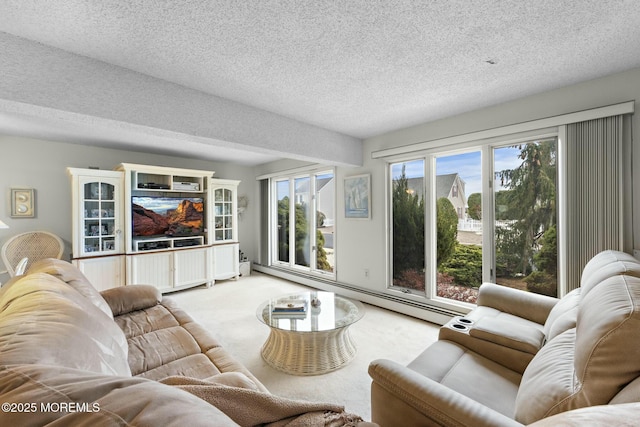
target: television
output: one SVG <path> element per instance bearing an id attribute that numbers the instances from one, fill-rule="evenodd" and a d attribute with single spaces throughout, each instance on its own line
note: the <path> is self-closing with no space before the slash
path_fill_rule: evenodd
<path id="1" fill-rule="evenodd" d="M 134 237 L 182 237 L 203 235 L 204 231 L 204 199 L 199 197 L 140 196 L 132 196 L 132 233 Z"/>

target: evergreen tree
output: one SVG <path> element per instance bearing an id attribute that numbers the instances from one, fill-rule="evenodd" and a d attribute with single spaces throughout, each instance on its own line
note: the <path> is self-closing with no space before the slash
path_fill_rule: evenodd
<path id="1" fill-rule="evenodd" d="M 283 199 L 278 201 L 278 207 L 277 211 L 278 221 L 278 260 L 284 262 L 289 262 L 289 212 L 289 197 L 284 197 Z"/>
<path id="2" fill-rule="evenodd" d="M 327 271 L 332 271 L 332 267 L 328 261 L 326 251 L 324 248 L 325 239 L 320 230 L 316 230 L 316 246 L 317 250 L 316 253 L 316 268 L 320 270 Z"/>
<path id="3" fill-rule="evenodd" d="M 309 254 L 310 246 L 308 230 L 309 229 L 307 217 L 307 205 L 303 203 L 295 203 L 295 261 L 296 265 L 304 266 L 308 267 L 310 265 Z"/>
<path id="4" fill-rule="evenodd" d="M 468 196 L 467 202 L 468 207 L 467 212 L 469 217 L 475 220 L 481 220 L 482 218 L 481 193 L 473 193 Z"/>
<path id="5" fill-rule="evenodd" d="M 541 245 L 541 238 L 547 230 L 554 226 L 556 222 L 556 145 L 555 141 L 530 142 L 520 147 L 519 157 L 523 161 L 516 169 L 504 170 L 496 174 L 502 185 L 508 189 L 504 194 L 507 210 L 503 217 L 515 220 L 513 224 L 501 231 L 509 235 L 502 238 L 503 245 L 497 240 L 497 251 L 505 254 L 517 254 L 519 261 L 519 272 L 526 275 L 531 272 L 535 253 Z M 557 252 L 556 247 L 550 250 Z"/>
<path id="6" fill-rule="evenodd" d="M 458 217 L 455 208 L 449 199 L 442 197 L 437 200 L 437 262 L 438 266 L 447 261 L 454 252 L 457 242 L 457 235 Z"/>
<path id="7" fill-rule="evenodd" d="M 424 203 L 422 198 L 410 191 L 404 165 L 403 166 L 401 176 L 394 180 L 393 202 L 393 275 L 394 279 L 400 278 L 405 271 L 416 270 L 421 273 L 425 270 L 425 263 L 424 218 L 425 220 Z"/>

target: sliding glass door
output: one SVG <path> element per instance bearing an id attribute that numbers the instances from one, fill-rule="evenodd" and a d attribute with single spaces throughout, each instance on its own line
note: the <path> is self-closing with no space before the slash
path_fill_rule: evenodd
<path id="1" fill-rule="evenodd" d="M 479 286 L 484 281 L 490 281 L 506 286 L 549 295 L 557 295 L 557 268 L 556 209 L 557 143 L 555 137 L 509 144 L 487 145 L 455 152 L 432 152 L 416 158 L 390 164 L 390 189 L 391 266 L 390 288 L 435 300 L 475 303 Z"/>
<path id="2" fill-rule="evenodd" d="M 273 250 L 272 264 L 301 271 L 323 274 L 334 274 L 335 268 L 335 241 L 334 237 L 335 215 L 335 181 L 333 171 L 285 177 L 272 180 L 274 188 L 275 199 L 272 204 L 276 214 L 277 220 L 272 232 L 276 238 L 271 240 L 276 244 Z"/>

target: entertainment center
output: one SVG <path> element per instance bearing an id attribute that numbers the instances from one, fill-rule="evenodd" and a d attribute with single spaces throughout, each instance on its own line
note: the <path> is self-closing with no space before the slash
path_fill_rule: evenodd
<path id="1" fill-rule="evenodd" d="M 74 168 L 67 169 L 72 181 L 73 224 L 72 261 L 100 291 L 115 286 L 138 284 L 155 284 L 163 293 L 204 284 L 210 286 L 217 280 L 239 277 L 239 247 L 237 229 L 237 188 L 240 181 L 212 178 L 215 172 L 123 163 L 111 171 Z"/>

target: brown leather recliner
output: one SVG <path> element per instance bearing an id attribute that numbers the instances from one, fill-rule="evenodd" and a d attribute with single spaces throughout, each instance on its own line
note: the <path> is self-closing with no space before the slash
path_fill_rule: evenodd
<path id="1" fill-rule="evenodd" d="M 483 285 L 478 307 L 467 316 L 471 321 L 455 331 L 450 324 L 444 325 L 439 339 L 406 367 L 389 360 L 377 360 L 371 363 L 369 372 L 373 380 L 371 392 L 373 421 L 381 425 L 426 425 L 485 426 L 530 424 L 555 415 L 571 426 L 574 409 L 599 406 L 591 411 L 605 417 L 609 406 L 624 403 L 633 403 L 610 412 L 610 422 L 616 424 L 626 421 L 620 414 L 640 413 L 640 392 L 640 278 L 633 276 L 640 272 L 640 264 L 632 256 L 609 250 L 595 257 L 584 270 L 581 290 L 576 290 L 559 301 L 494 285 Z M 478 324 L 480 329 L 471 333 Z"/>

